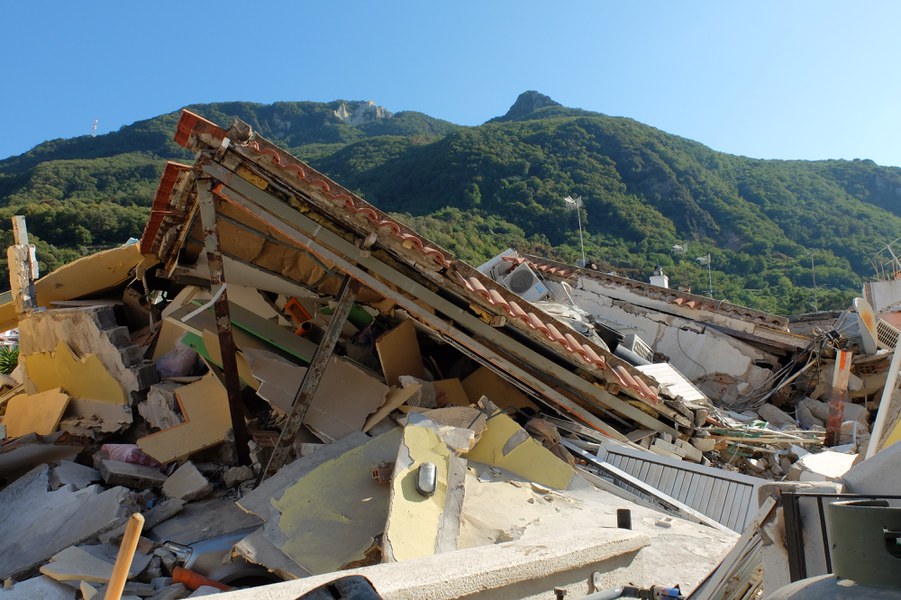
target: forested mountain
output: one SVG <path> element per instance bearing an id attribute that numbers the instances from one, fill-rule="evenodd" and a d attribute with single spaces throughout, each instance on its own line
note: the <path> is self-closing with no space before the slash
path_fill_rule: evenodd
<path id="1" fill-rule="evenodd" d="M 338 101 L 330 103 L 285 102 L 268 105 L 234 102 L 187 107 L 226 127 L 236 115 L 261 133 L 473 264 L 509 246 L 575 263 L 580 257 L 579 216 L 587 258 L 601 269 L 644 280 L 658 263 L 670 276 L 671 282 L 733 302 L 784 314 L 846 307 L 864 279 L 872 277 L 882 249 L 901 235 L 901 170 L 864 160 L 796 161 L 759 160 L 725 154 L 628 119 L 567 108 L 536 92 L 525 92 L 506 114 L 477 127 L 462 127 L 415 112 L 391 113 L 371 103 Z M 25 213 L 44 271 L 84 253 L 139 236 L 166 159 L 191 160 L 172 140 L 178 111 L 128 126 L 107 135 L 46 142 L 24 154 L 0 161 L 0 244 L 10 243 L 10 216 Z M 579 214 L 566 208 L 565 196 L 581 196 L 584 206 Z M 696 259 L 710 255 L 710 270 Z"/>

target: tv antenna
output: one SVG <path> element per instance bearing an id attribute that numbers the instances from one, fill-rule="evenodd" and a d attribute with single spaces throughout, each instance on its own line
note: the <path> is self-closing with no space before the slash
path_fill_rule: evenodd
<path id="1" fill-rule="evenodd" d="M 96 137 L 97 133 L 98 126 L 99 120 L 95 118 L 93 122 L 91 133 L 91 137 Z"/>

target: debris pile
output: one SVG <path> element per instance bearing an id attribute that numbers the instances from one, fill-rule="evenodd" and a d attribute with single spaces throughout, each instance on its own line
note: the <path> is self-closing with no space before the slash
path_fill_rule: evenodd
<path id="1" fill-rule="evenodd" d="M 238 123 L 226 130 L 185 111 L 175 141 L 197 153 L 194 166 L 168 163 L 141 241 L 97 254 L 36 279 L 26 237 L 17 235 L 10 301 L 0 306 L 0 328 L 19 330 L 19 366 L 3 384 L 0 460 L 0 577 L 8 581 L 0 596 L 94 597 L 106 593 L 133 514 L 144 517 L 131 566 L 123 571 L 125 596 L 178 598 L 297 578 L 309 586 L 336 570 L 377 575 L 397 562 L 424 566 L 416 585 L 445 587 L 444 598 L 463 595 L 466 555 L 524 565 L 513 576 L 484 576 L 479 589 L 542 593 L 554 576 L 582 594 L 625 585 L 698 584 L 747 527 L 760 528 L 759 493 L 767 479 L 840 480 L 856 456 L 892 441 L 897 429 L 887 351 L 850 360 L 855 331 L 838 326 L 793 334 L 786 319 L 509 251 L 474 269 Z M 751 590 L 760 587 L 758 541 L 738 561 Z M 880 411 L 881 429 L 870 430 L 873 399 L 886 387 Z M 557 555 L 536 554 L 531 544 L 557 539 Z M 710 590 L 729 578 L 715 571 L 701 586 Z M 498 548 L 492 559 L 475 551 L 489 544 Z"/>

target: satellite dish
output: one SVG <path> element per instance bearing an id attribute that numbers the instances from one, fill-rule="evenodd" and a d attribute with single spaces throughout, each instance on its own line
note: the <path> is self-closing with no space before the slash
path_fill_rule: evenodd
<path id="1" fill-rule="evenodd" d="M 861 298 L 855 298 L 853 304 L 858 314 L 860 335 L 864 352 L 871 355 L 877 353 L 877 330 L 876 317 L 873 309 L 865 299 Z"/>

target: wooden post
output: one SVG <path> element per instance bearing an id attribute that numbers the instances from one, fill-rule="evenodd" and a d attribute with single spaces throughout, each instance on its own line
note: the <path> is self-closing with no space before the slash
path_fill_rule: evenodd
<path id="1" fill-rule="evenodd" d="M 14 216 L 12 220 L 14 239 L 14 244 L 8 248 L 8 260 L 11 291 L 17 314 L 23 314 L 37 308 L 34 281 L 39 275 L 35 247 L 29 244 L 25 216 Z"/>
<path id="2" fill-rule="evenodd" d="M 826 431 L 825 446 L 832 446 L 837 445 L 840 437 L 843 417 L 845 400 L 848 396 L 848 386 L 852 356 L 851 352 L 838 350 L 836 357 L 829 403 L 829 413 Z"/>
<path id="3" fill-rule="evenodd" d="M 211 190 L 212 179 L 198 179 L 197 184 L 198 199 L 210 274 L 211 291 L 216 300 L 214 305 L 224 382 L 227 395 L 238 462 L 242 465 L 250 465 L 250 458 L 247 427 L 244 418 L 243 401 L 241 394 L 236 355 L 237 350 L 232 331 L 223 263 L 216 220 L 216 210 Z"/>
<path id="4" fill-rule="evenodd" d="M 128 519 L 126 528 L 108 586 L 105 600 L 119 600 L 122 594 L 145 520 L 141 513 L 134 513 Z"/>

